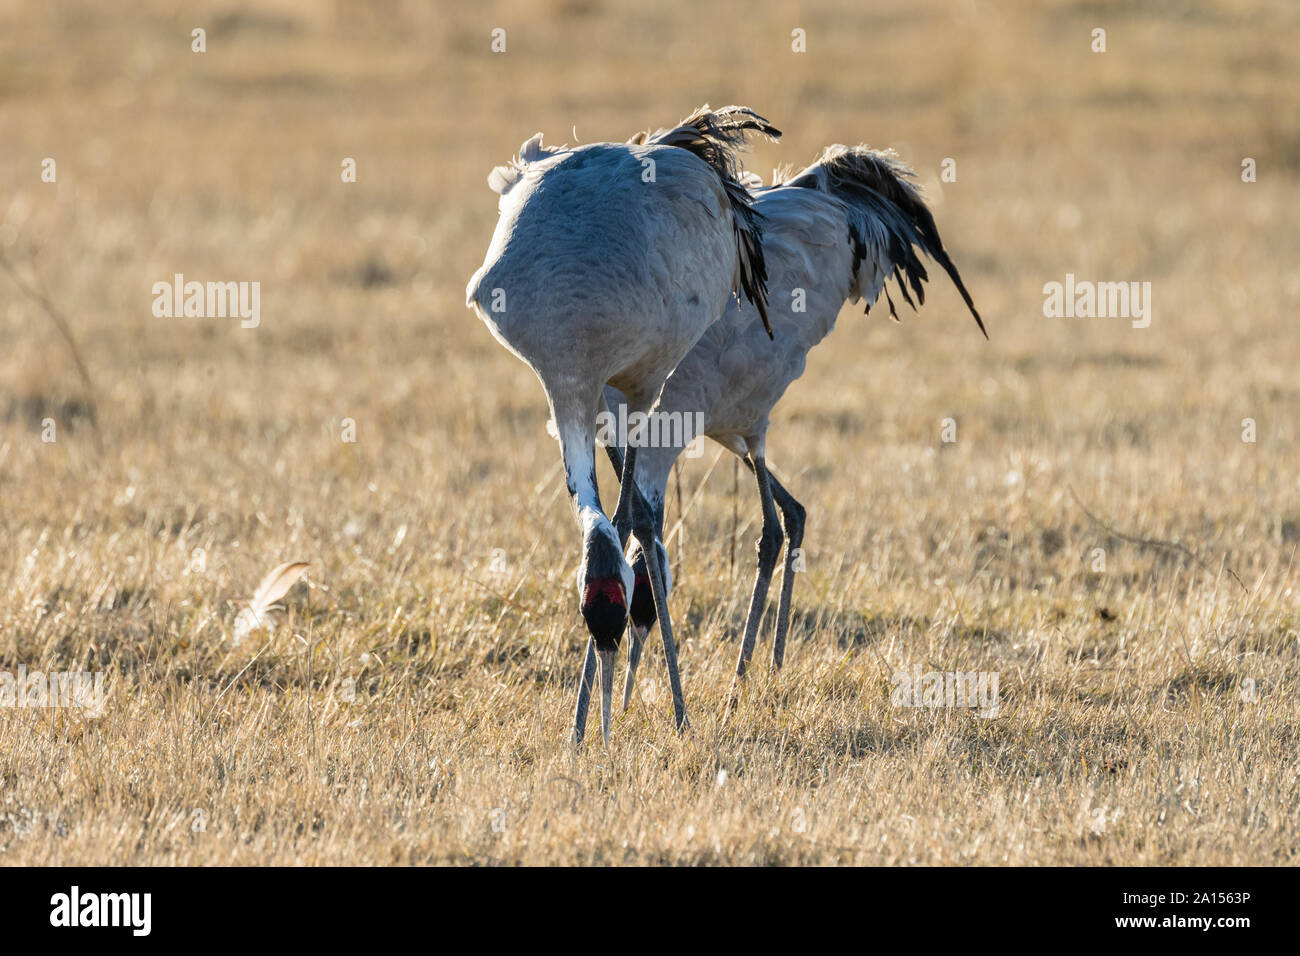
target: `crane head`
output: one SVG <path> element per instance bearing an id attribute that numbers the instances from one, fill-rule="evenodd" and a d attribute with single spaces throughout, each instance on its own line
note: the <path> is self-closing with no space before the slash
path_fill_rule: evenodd
<path id="1" fill-rule="evenodd" d="M 632 566 L 634 583 L 631 604 L 629 610 L 629 624 L 637 640 L 644 640 L 657 621 L 657 617 L 652 588 L 644 554 L 638 547 L 632 560 Z M 666 550 L 661 542 L 656 542 L 660 555 L 660 565 L 664 570 L 665 597 L 672 593 L 672 577 Z"/>
<path id="2" fill-rule="evenodd" d="M 592 514 L 587 524 L 584 536 L 584 555 L 578 578 L 581 614 L 586 624 L 599 664 L 601 691 L 601 726 L 604 739 L 609 739 L 615 658 L 627 625 L 629 597 L 633 587 L 633 574 L 623 554 L 617 534 L 603 515 Z"/>
<path id="3" fill-rule="evenodd" d="M 625 586 L 620 578 L 603 577 L 585 580 L 580 610 L 598 652 L 608 651 L 612 654 L 618 650 L 628 617 L 628 612 Z"/>

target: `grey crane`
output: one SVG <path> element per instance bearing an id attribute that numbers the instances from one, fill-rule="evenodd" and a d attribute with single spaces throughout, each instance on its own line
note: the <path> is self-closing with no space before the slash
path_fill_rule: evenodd
<path id="1" fill-rule="evenodd" d="M 643 413 L 651 409 L 669 373 L 724 311 L 733 294 L 742 294 L 765 316 L 766 278 L 759 227 L 749 192 L 739 183 L 736 151 L 753 132 L 776 139 L 781 133 L 747 107 L 704 107 L 674 127 L 621 144 L 605 143 L 547 149 L 539 133 L 522 144 L 516 160 L 492 171 L 488 183 L 499 196 L 499 219 L 483 264 L 468 282 L 467 300 L 500 343 L 531 367 L 541 381 L 561 447 L 567 486 L 583 537 L 578 583 L 581 610 L 589 635 L 574 715 L 573 742 L 582 742 L 596 662 L 601 669 L 601 732 L 608 741 L 614 661 L 626 623 L 634 576 L 623 552 L 630 534 L 647 554 L 658 532 L 648 505 L 636 491 L 637 447 L 627 448 L 623 481 L 612 521 L 602 511 L 594 465 L 595 426 L 606 384 L 618 388 L 629 407 Z M 662 564 L 648 562 L 646 583 L 661 629 L 678 730 L 687 726 Z"/>
<path id="2" fill-rule="evenodd" d="M 804 534 L 806 510 L 769 471 L 764 460 L 771 412 L 791 383 L 803 375 L 808 352 L 831 332 L 845 300 L 865 300 L 868 311 L 883 290 L 894 318 L 898 316 L 885 284 L 892 276 L 908 304 L 923 303 L 927 273 L 917 251 L 927 254 L 949 275 L 986 338 L 987 332 L 955 265 L 945 250 L 932 215 L 913 181 L 915 175 L 889 151 L 836 145 L 827 148 L 813 164 L 772 187 L 754 189 L 754 209 L 763 217 L 765 261 L 769 272 L 769 319 L 775 341 L 768 341 L 767 324 L 752 307 L 736 302 L 704 335 L 668 378 L 655 413 L 662 415 L 702 413 L 703 433 L 743 460 L 756 479 L 763 520 L 758 546 L 758 562 L 728 707 L 732 705 L 750 662 L 784 536 L 786 554 L 773 643 L 773 668 L 781 667 L 788 630 L 795 565 Z M 649 503 L 658 535 L 662 535 L 665 491 L 671 469 L 683 447 L 678 442 L 639 449 L 634 481 Z M 636 554 L 630 645 L 623 707 L 629 704 L 644 639 L 655 622 L 655 604 L 649 600 L 643 550 Z M 606 390 L 607 405 L 615 409 L 625 398 L 614 385 Z M 607 448 L 617 472 L 622 458 L 616 448 Z M 667 564 L 667 552 L 657 545 L 660 563 Z"/>

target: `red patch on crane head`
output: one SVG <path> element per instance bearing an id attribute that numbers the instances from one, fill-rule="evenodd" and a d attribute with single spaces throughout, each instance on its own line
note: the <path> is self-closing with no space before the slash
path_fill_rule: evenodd
<path id="1" fill-rule="evenodd" d="M 620 580 L 612 578 L 604 578 L 587 582 L 582 603 L 585 608 L 601 603 L 607 603 L 626 608 L 626 598 L 623 585 Z"/>

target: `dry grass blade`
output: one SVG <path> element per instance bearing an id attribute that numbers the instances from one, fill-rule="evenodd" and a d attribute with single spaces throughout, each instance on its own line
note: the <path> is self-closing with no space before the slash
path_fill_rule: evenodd
<path id="1" fill-rule="evenodd" d="M 51 321 L 65 342 L 85 390 L 91 426 L 98 427 L 98 394 L 68 320 L 60 309 L 34 285 L 24 281 L 7 257 L 0 251 L 0 267 L 23 295 L 38 305 Z M 96 433 L 96 442 L 101 441 Z"/>

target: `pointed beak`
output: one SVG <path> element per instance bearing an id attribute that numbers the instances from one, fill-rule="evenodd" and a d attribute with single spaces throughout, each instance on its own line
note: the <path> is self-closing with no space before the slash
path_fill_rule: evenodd
<path id="1" fill-rule="evenodd" d="M 612 690 L 615 677 L 615 650 L 597 650 L 601 691 L 601 730 L 605 742 L 609 742 L 612 704 Z"/>
<path id="2" fill-rule="evenodd" d="M 636 671 L 640 655 L 645 639 L 649 632 L 649 628 L 640 626 L 629 621 L 629 629 L 632 639 L 629 650 L 623 699 L 624 712 L 629 708 L 634 688 Z"/>

